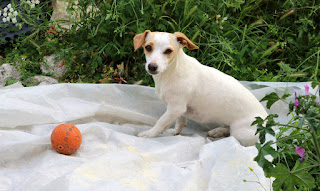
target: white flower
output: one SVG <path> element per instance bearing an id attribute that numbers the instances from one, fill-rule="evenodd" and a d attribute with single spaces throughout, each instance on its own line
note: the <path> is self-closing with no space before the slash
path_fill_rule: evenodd
<path id="1" fill-rule="evenodd" d="M 11 12 L 14 12 L 14 9 L 12 8 L 11 7 L 9 11 Z"/>
<path id="2" fill-rule="evenodd" d="M 7 21 L 6 18 L 3 18 L 2 21 L 5 22 Z"/>
<path id="3" fill-rule="evenodd" d="M 215 17 L 220 18 L 221 18 L 221 15 L 218 15 Z"/>
<path id="4" fill-rule="evenodd" d="M 12 15 L 11 11 L 9 14 L 8 12 L 8 17 L 11 17 Z"/>
<path id="5" fill-rule="evenodd" d="M 4 13 L 6 13 L 8 9 L 7 7 L 3 9 Z"/>
<path id="6" fill-rule="evenodd" d="M 31 0 L 32 3 L 35 4 L 35 0 Z"/>
<path id="7" fill-rule="evenodd" d="M 2 12 L 0 9 L 0 17 L 2 13 Z"/>
<path id="8" fill-rule="evenodd" d="M 220 29 L 223 29 L 223 26 L 220 26 Z"/>
<path id="9" fill-rule="evenodd" d="M 29 4 L 30 6 L 31 2 L 30 0 L 29 0 L 27 0 L 27 4 Z"/>
<path id="10" fill-rule="evenodd" d="M 8 14 L 5 12 L 3 14 L 4 17 L 7 17 Z"/>
<path id="11" fill-rule="evenodd" d="M 17 19 L 15 18 L 13 18 L 12 21 L 12 23 L 15 23 L 13 24 L 17 23 Z"/>
<path id="12" fill-rule="evenodd" d="M 14 11 L 13 15 L 16 17 L 18 14 L 18 12 L 16 11 Z"/>
<path id="13" fill-rule="evenodd" d="M 7 16 L 6 21 L 10 22 L 10 17 L 8 17 Z"/>
<path id="14" fill-rule="evenodd" d="M 13 5 L 9 4 L 7 5 L 8 9 L 12 8 L 12 6 Z"/>
<path id="15" fill-rule="evenodd" d="M 36 0 L 35 4 L 36 2 L 36 4 L 40 4 L 40 0 Z"/>
<path id="16" fill-rule="evenodd" d="M 35 8 L 35 4 L 31 4 L 31 7 L 32 9 Z"/>

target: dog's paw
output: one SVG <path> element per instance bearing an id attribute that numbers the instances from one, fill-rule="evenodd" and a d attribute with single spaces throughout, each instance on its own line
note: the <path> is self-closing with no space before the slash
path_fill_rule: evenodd
<path id="1" fill-rule="evenodd" d="M 138 137 L 144 137 L 148 138 L 155 137 L 159 134 L 154 131 L 155 130 L 149 129 L 151 130 L 144 131 L 138 134 Z"/>
<path id="2" fill-rule="evenodd" d="M 178 133 L 176 129 L 169 129 L 167 130 L 163 133 L 169 135 L 174 136 L 181 134 L 179 133 Z"/>
<path id="3" fill-rule="evenodd" d="M 225 137 L 229 136 L 230 134 L 230 132 L 228 128 L 221 127 L 217 127 L 219 128 L 216 128 L 212 130 L 211 130 L 206 134 L 209 136 L 214 138 Z"/>

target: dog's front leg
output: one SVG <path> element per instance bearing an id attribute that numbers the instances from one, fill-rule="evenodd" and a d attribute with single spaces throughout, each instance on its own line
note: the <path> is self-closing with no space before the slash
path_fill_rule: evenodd
<path id="1" fill-rule="evenodd" d="M 154 127 L 149 130 L 142 132 L 137 135 L 140 137 L 154 137 L 162 133 L 167 129 L 169 128 L 171 124 L 184 114 L 186 111 L 186 106 L 181 106 L 170 104 L 169 104 L 166 111 L 160 118 L 157 122 Z"/>

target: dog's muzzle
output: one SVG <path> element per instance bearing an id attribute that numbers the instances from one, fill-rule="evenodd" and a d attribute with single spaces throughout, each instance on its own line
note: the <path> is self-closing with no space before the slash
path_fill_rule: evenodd
<path id="1" fill-rule="evenodd" d="M 157 64 L 153 63 L 149 63 L 151 64 L 148 64 L 148 72 L 151 74 L 157 74 L 158 72 L 157 71 L 158 67 Z"/>

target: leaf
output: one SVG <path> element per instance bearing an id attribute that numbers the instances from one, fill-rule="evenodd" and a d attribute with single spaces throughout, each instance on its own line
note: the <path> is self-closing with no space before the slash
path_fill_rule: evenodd
<path id="1" fill-rule="evenodd" d="M 260 143 L 256 143 L 256 146 L 258 150 L 259 151 L 257 156 L 254 159 L 263 169 L 267 177 L 271 177 L 272 174 L 271 173 L 272 169 L 274 168 L 271 162 L 266 159 L 265 156 L 270 155 L 274 158 L 275 158 L 279 155 L 278 154 L 275 150 L 275 149 L 271 147 L 271 144 L 273 144 L 273 141 L 269 141 L 261 147 L 262 144 Z"/>
<path id="2" fill-rule="evenodd" d="M 276 118 L 279 116 L 276 114 L 271 114 L 267 117 L 267 121 L 265 129 L 266 133 L 271 134 L 273 136 L 275 136 L 275 133 L 273 129 L 271 128 L 277 124 L 274 120 L 274 118 Z"/>
<path id="3" fill-rule="evenodd" d="M 306 118 L 297 116 L 297 119 L 299 127 L 303 127 L 305 120 L 305 119 Z"/>
<path id="4" fill-rule="evenodd" d="M 265 120 L 261 119 L 263 118 L 257 117 L 256 116 L 256 120 L 251 124 L 253 125 L 257 124 L 257 130 L 255 134 L 255 135 L 259 134 L 259 139 L 262 144 L 265 142 L 266 138 L 265 139 L 266 134 L 272 134 L 270 135 L 275 136 L 275 131 L 271 128 L 276 125 L 276 121 L 275 123 L 274 118 L 276 118 L 279 116 L 276 114 L 270 114 L 270 116 L 269 114 Z M 265 127 L 263 126 L 265 123 Z M 266 120 L 266 124 L 265 122 Z"/>
<path id="5" fill-rule="evenodd" d="M 297 161 L 295 167 L 293 167 L 297 169 L 291 171 L 284 165 L 280 163 L 277 163 L 276 167 L 273 169 L 272 174 L 276 179 L 273 183 L 273 189 L 275 190 L 279 190 L 283 187 L 286 190 L 297 190 L 296 186 L 299 186 L 299 188 L 303 187 L 311 189 L 315 186 L 315 181 L 311 174 L 309 173 L 305 170 L 298 170 L 307 166 L 308 165 L 304 164 L 299 165 L 300 162 Z M 296 167 L 298 165 L 300 166 Z"/>
<path id="6" fill-rule="evenodd" d="M 270 109 L 272 105 L 276 102 L 281 99 L 277 94 L 278 93 L 273 92 L 269 94 L 264 97 L 260 100 L 260 102 L 267 101 L 267 105 L 266 105 L 268 109 Z"/>
<path id="7" fill-rule="evenodd" d="M 286 93 L 280 98 L 283 100 L 284 100 L 290 96 L 292 94 Z"/>
<path id="8" fill-rule="evenodd" d="M 270 55 L 274 52 L 275 48 L 276 50 L 277 48 L 280 44 L 278 41 L 274 46 L 272 46 L 265 51 L 264 52 L 261 57 L 262 58 L 266 57 Z"/>
<path id="9" fill-rule="evenodd" d="M 259 139 L 262 144 L 264 144 L 266 139 L 265 137 L 266 135 L 266 131 L 264 129 L 266 128 L 262 127 L 264 126 L 258 125 L 258 129 L 256 133 L 257 135 L 259 132 Z"/>
<path id="10" fill-rule="evenodd" d="M 317 115 L 314 110 L 315 110 L 314 108 L 310 108 L 307 110 L 307 114 L 305 118 L 308 121 L 310 129 L 315 132 L 319 125 L 316 120 L 315 121 Z"/>
<path id="11" fill-rule="evenodd" d="M 313 81 L 311 85 L 314 90 L 318 84 L 319 86 L 319 82 L 315 81 Z"/>
<path id="12" fill-rule="evenodd" d="M 250 125 L 252 126 L 256 124 L 263 124 L 264 120 L 260 117 L 254 117 L 257 119 Z"/>

